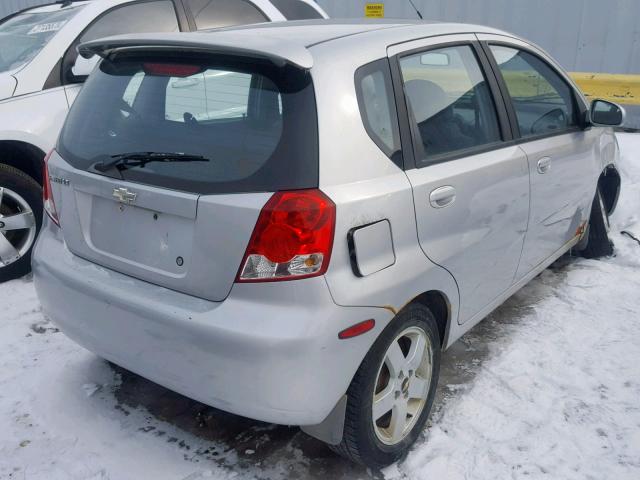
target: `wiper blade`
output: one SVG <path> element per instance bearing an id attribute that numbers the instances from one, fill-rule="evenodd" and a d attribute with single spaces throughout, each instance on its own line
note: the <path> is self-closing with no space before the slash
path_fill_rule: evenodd
<path id="1" fill-rule="evenodd" d="M 132 152 L 109 156 L 112 160 L 100 162 L 94 165 L 95 169 L 102 172 L 115 168 L 121 171 L 134 167 L 139 167 L 143 168 L 147 163 L 156 162 L 207 162 L 211 160 L 201 155 L 193 155 L 177 152 Z"/>

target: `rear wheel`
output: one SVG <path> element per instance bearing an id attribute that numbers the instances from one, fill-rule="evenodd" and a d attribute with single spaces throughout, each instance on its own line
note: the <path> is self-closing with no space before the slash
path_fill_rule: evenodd
<path id="1" fill-rule="evenodd" d="M 613 244 L 609 238 L 610 223 L 608 215 L 600 188 L 598 187 L 592 206 L 589 223 L 587 243 L 581 254 L 587 258 L 596 258 L 605 256 L 609 256 L 613 254 Z"/>
<path id="2" fill-rule="evenodd" d="M 440 364 L 440 343 L 436 321 L 429 309 L 422 305 L 416 304 L 407 307 L 397 316 L 376 341 L 359 368 L 349 388 L 343 438 L 341 444 L 331 448 L 351 460 L 373 468 L 381 468 L 398 460 L 417 439 L 427 420 L 434 400 Z"/>
<path id="3" fill-rule="evenodd" d="M 0 282 L 20 277 L 30 271 L 31 251 L 42 222 L 42 202 L 40 185 L 29 176 L 19 170 L 0 163 Z"/>

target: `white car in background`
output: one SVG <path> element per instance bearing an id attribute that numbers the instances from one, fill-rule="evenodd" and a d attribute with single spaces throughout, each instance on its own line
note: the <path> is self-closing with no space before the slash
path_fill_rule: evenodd
<path id="1" fill-rule="evenodd" d="M 77 54 L 77 47 L 80 43 L 113 35 L 131 33 L 193 31 L 234 25 L 289 20 L 324 18 L 328 16 L 311 0 L 105 0 L 81 1 L 61 0 L 54 3 L 21 11 L 0 21 L 0 282 L 23 275 L 30 270 L 31 249 L 42 221 L 41 177 L 44 155 L 53 147 L 69 108 L 86 78 L 98 61 L 94 58 L 85 59 Z"/>

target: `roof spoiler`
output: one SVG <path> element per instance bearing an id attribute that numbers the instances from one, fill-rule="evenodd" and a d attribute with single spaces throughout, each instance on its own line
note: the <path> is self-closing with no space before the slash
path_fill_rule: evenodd
<path id="1" fill-rule="evenodd" d="M 86 59 L 96 55 L 105 58 L 115 51 L 126 50 L 191 50 L 265 59 L 280 67 L 291 65 L 301 69 L 308 70 L 313 67 L 313 57 L 306 47 L 270 37 L 250 35 L 234 32 L 218 32 L 212 33 L 149 34 L 145 35 L 122 35 L 96 40 L 81 44 L 78 48 L 79 54 Z"/>

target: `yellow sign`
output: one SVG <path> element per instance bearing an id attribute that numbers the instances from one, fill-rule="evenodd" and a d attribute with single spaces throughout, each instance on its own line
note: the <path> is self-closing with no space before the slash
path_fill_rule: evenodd
<path id="1" fill-rule="evenodd" d="M 384 18 L 384 3 L 366 3 L 365 6 L 365 17 L 370 18 Z"/>
<path id="2" fill-rule="evenodd" d="M 625 105 L 640 105 L 640 75 L 618 74 L 594 73 L 570 73 L 570 75 L 589 99 L 596 98 L 601 98 Z"/>

